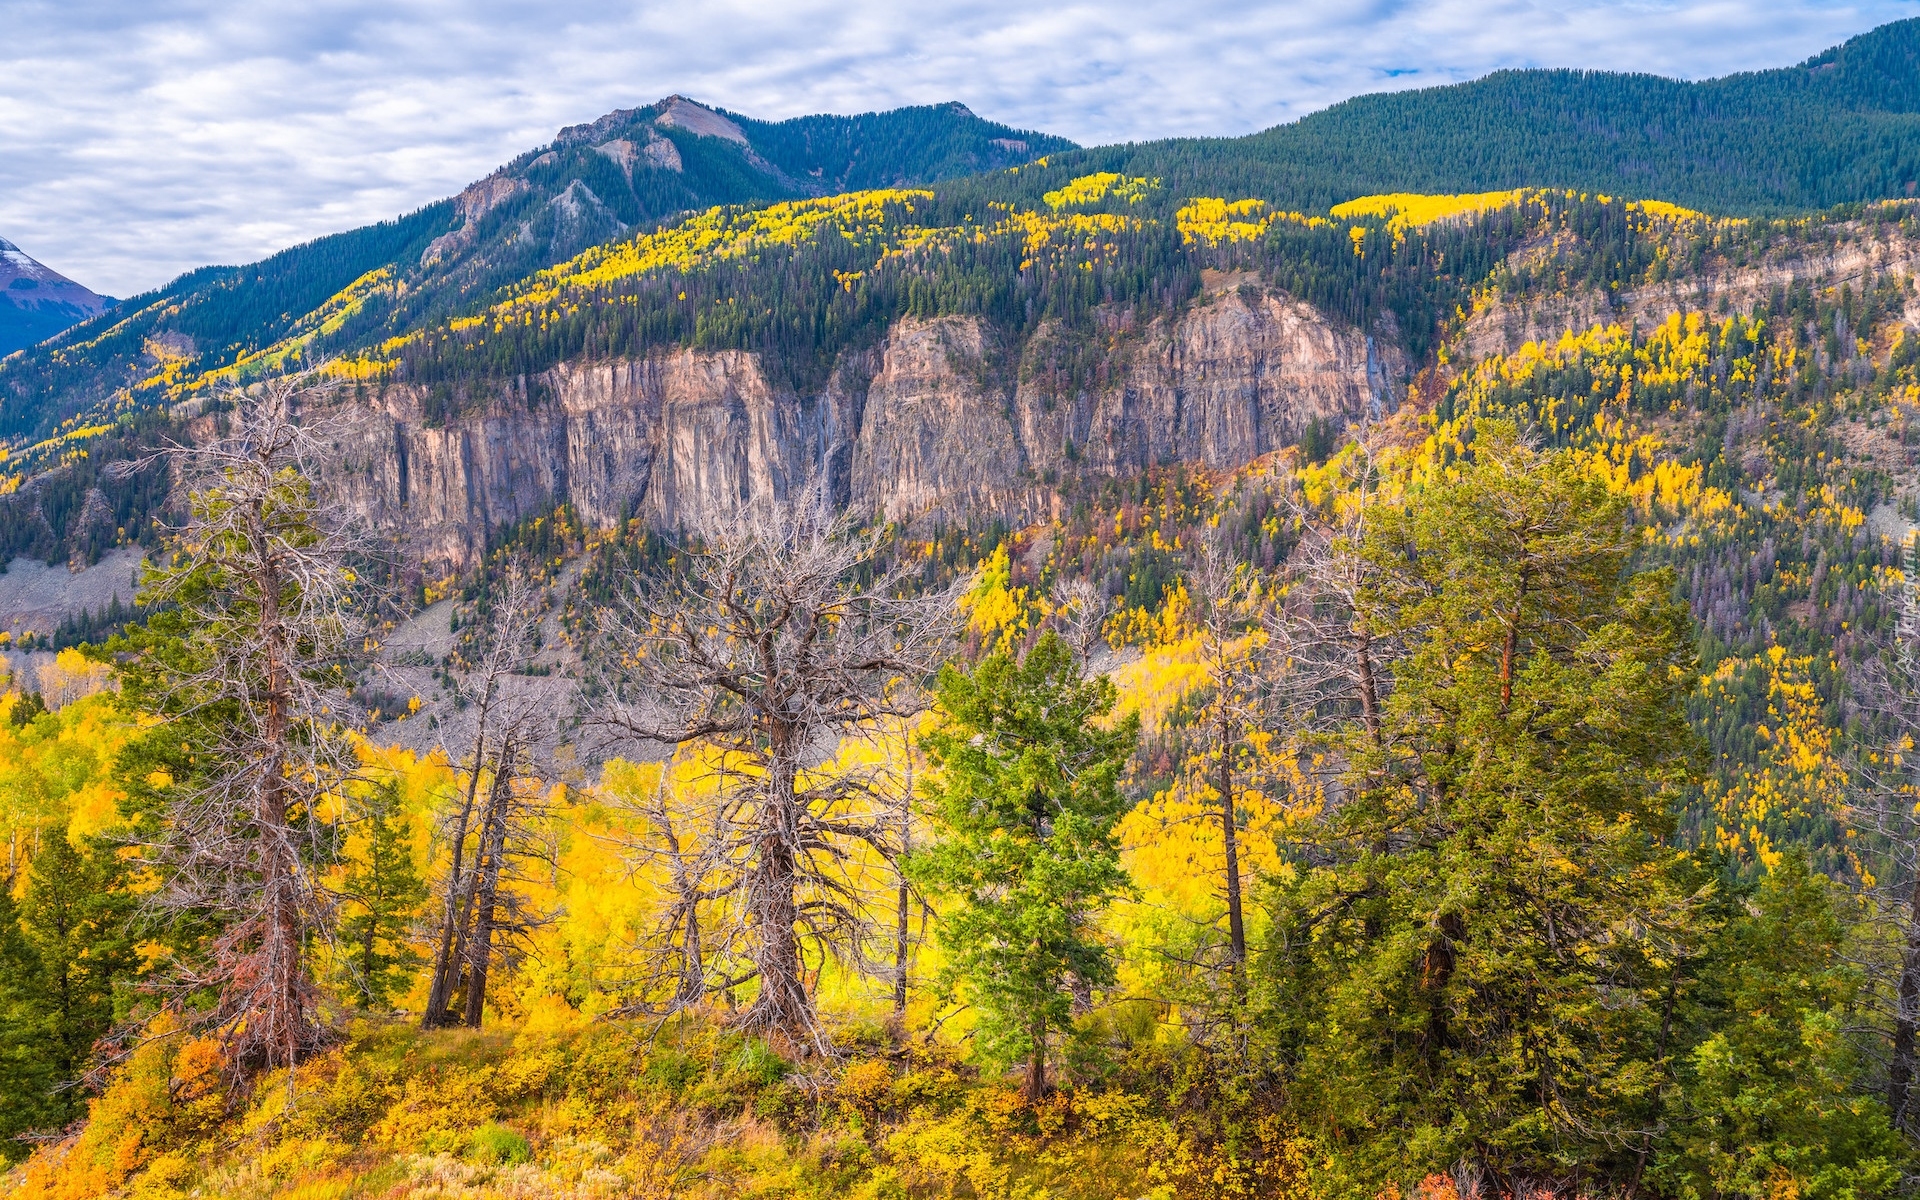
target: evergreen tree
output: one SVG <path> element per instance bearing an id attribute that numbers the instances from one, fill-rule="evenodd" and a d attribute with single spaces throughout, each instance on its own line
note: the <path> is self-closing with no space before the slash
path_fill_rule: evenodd
<path id="1" fill-rule="evenodd" d="M 1376 576 L 1359 603 L 1376 636 L 1404 641 L 1378 742 L 1367 729 L 1348 731 L 1346 792 L 1274 895 L 1266 1023 L 1307 1121 L 1336 1150 L 1335 1165 L 1369 1195 L 1391 1181 L 1409 1185 L 1429 1172 L 1467 1168 L 1516 1193 L 1529 1181 L 1580 1181 L 1610 1172 L 1643 1123 L 1655 1084 L 1664 965 L 1695 953 L 1702 933 L 1683 857 L 1665 848 L 1671 795 L 1691 756 L 1683 702 L 1693 680 L 1687 621 L 1668 572 L 1628 573 L 1635 538 L 1622 505 L 1569 454 L 1541 454 L 1522 444 L 1512 426 L 1489 421 L 1477 428 L 1472 463 L 1376 515 L 1362 549 Z"/>
<path id="2" fill-rule="evenodd" d="M 124 885 L 121 861 L 104 845 L 82 852 L 71 844 L 62 827 L 49 832 L 31 862 L 21 916 L 40 972 L 32 1001 L 42 1014 L 44 1037 L 41 1052 L 57 1085 L 75 1084 L 87 1070 L 95 1041 L 108 1032 L 115 1019 L 115 985 L 125 980 L 135 966 L 131 923 L 135 900 Z M 84 1112 L 81 1090 L 63 1085 L 49 1111 L 58 1125 Z"/>
<path id="3" fill-rule="evenodd" d="M 990 655 L 970 674 L 948 665 L 940 674 L 937 693 L 942 722 L 923 742 L 938 775 L 930 790 L 944 837 L 912 860 L 913 875 L 959 902 L 943 920 L 940 937 L 950 957 L 945 986 L 958 984 L 981 1015 L 977 1031 L 992 1054 L 1026 1064 L 1025 1094 L 1037 1100 L 1045 1091 L 1049 1040 L 1070 1023 L 1072 987 L 1090 988 L 1112 982 L 1113 966 L 1092 924 L 1104 902 L 1128 884 L 1113 838 L 1113 827 L 1126 808 L 1118 776 L 1138 740 L 1139 720 L 1134 713 L 1103 727 L 1117 700 L 1114 685 L 1103 677 L 1087 678 L 1068 645 L 1049 631 L 1021 661 L 1004 652 Z"/>
<path id="4" fill-rule="evenodd" d="M 24 1157 L 28 1146 L 14 1139 L 18 1134 L 57 1123 L 52 1089 L 56 1078 L 45 1050 L 47 1024 L 36 985 L 41 976 L 40 964 L 20 925 L 11 879 L 0 880 L 0 1165 Z"/>
<path id="5" fill-rule="evenodd" d="M 1761 880 L 1748 906 L 1717 939 L 1702 976 L 1696 1021 L 1701 1032 L 1679 1063 L 1677 1103 L 1667 1117 L 1672 1129 L 1647 1174 L 1662 1193 L 1680 1196 L 1772 1197 L 1790 1194 L 1808 1197 L 1874 1196 L 1890 1193 L 1900 1181 L 1904 1150 L 1883 1100 L 1857 1087 L 1869 1072 L 1851 1033 L 1864 992 L 1864 977 L 1845 952 L 1857 910 L 1828 880 L 1810 871 L 1803 851 L 1795 847 Z"/>
<path id="6" fill-rule="evenodd" d="M 404 990 L 407 976 L 424 961 L 407 942 L 412 923 L 428 892 L 415 866 L 396 780 L 381 785 L 366 801 L 364 832 L 367 841 L 363 860 L 350 866 L 343 890 L 359 908 L 341 922 L 340 937 L 349 950 L 355 1001 L 364 1009 L 386 1008 L 396 992 Z"/>

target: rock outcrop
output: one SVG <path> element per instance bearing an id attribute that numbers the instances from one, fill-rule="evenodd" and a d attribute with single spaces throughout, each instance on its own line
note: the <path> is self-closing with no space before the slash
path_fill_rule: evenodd
<path id="1" fill-rule="evenodd" d="M 367 396 L 347 478 L 352 501 L 378 523 L 409 532 L 428 567 L 469 566 L 484 549 L 489 531 L 566 500 L 590 523 L 605 524 L 627 511 L 668 529 L 701 527 L 785 496 L 823 475 L 837 502 L 893 520 L 1002 518 L 1020 523 L 1054 514 L 1062 482 L 1077 474 L 1120 475 L 1179 460 L 1228 469 L 1295 442 L 1313 420 L 1340 422 L 1391 403 L 1388 383 L 1405 375 L 1397 349 L 1249 281 L 1221 275 L 1185 313 L 1136 328 L 1117 314 L 1090 348 L 1078 335 L 1046 327 L 1021 346 L 976 317 L 901 320 L 872 350 L 847 354 L 817 394 L 798 394 L 750 352 L 671 350 L 641 358 L 560 366 L 469 406 L 472 414 L 429 423 L 424 389 L 395 385 Z M 1079 373 L 1055 368 L 1070 357 Z"/>

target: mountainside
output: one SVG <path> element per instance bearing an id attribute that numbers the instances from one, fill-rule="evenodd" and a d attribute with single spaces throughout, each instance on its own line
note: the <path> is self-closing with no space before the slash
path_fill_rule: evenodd
<path id="1" fill-rule="evenodd" d="M 10 242 L 0 238 L 0 358 L 45 340 L 78 323 L 103 312 L 114 303 L 33 260 Z"/>
<path id="2" fill-rule="evenodd" d="M 44 437 L 61 419 L 112 407 L 115 395 L 142 405 L 155 380 L 189 379 L 255 355 L 292 334 L 320 332 L 348 341 L 370 330 L 406 327 L 458 312 L 499 287 L 675 212 L 717 204 L 757 203 L 866 186 L 929 182 L 1010 165 L 1072 145 L 1061 139 L 986 122 L 956 103 L 850 117 L 818 116 L 773 123 L 740 118 L 674 95 L 648 107 L 616 111 L 590 124 L 564 128 L 550 145 L 526 153 L 451 198 L 404 217 L 316 240 L 246 267 L 203 267 L 67 332 L 60 344 L 0 368 L 0 437 L 16 443 Z M 375 273 L 397 287 L 324 306 L 356 281 Z"/>
<path id="3" fill-rule="evenodd" d="M 1509 70 L 1457 85 L 1359 97 L 1287 124 L 1241 139 L 1183 139 L 1088 152 L 1076 161 L 1124 172 L 1192 181 L 1206 190 L 1266 196 L 1286 207 L 1313 211 L 1359 195 L 1392 191 L 1465 192 L 1531 186 L 1655 198 L 1728 215 L 1796 212 L 1852 202 L 1914 195 L 1920 183 L 1920 17 L 1882 26 L 1793 67 L 1746 73 L 1694 83 L 1652 76 L 1575 70 Z"/>
<path id="4" fill-rule="evenodd" d="M 1161 180 L 1169 196 L 1252 196 L 1280 209 L 1315 212 L 1358 196 L 1403 191 L 1454 193 L 1531 186 L 1656 198 L 1727 215 L 1792 212 L 1913 193 L 1920 164 L 1920 18 L 1884 26 L 1795 67 L 1690 83 L 1645 76 L 1573 71 L 1506 71 L 1462 85 L 1361 97 L 1287 125 L 1240 139 L 1181 139 L 1073 152 L 1064 140 L 984 122 L 959 104 L 763 123 L 675 97 L 563 130 L 552 144 L 524 154 L 451 200 L 397 221 L 319 240 L 249 267 L 201 269 L 65 334 L 65 342 L 0 368 L 0 436 L 17 446 L 46 436 L 64 419 L 109 408 L 113 396 L 144 406 L 154 379 L 189 378 L 248 357 L 319 322 L 334 346 L 388 336 L 469 308 L 533 272 L 686 209 L 947 180 L 1050 156 L 1056 174 L 981 190 L 982 201 L 1036 202 L 1049 185 L 1100 170 Z M 317 309 L 364 275 L 380 270 L 402 287 Z"/>

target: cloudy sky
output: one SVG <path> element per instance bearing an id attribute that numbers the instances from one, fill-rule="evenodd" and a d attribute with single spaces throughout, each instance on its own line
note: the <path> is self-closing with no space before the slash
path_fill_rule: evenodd
<path id="1" fill-rule="evenodd" d="M 285 245 L 415 208 L 452 192 L 568 124 L 677 92 L 765 119 L 960 99 L 983 116 L 1092 143 L 1179 135 L 1249 133 L 1366 91 L 1460 81 L 1503 66 L 1586 66 L 1698 78 L 1798 61 L 1854 34 L 1920 12 L 1920 0 L 1087 0 L 789 0 L 749 2 L 579 0 L 566 5 L 479 0 L 247 0 L 0 0 L 0 236 L 93 289 L 125 297 L 203 263 L 250 261 Z"/>

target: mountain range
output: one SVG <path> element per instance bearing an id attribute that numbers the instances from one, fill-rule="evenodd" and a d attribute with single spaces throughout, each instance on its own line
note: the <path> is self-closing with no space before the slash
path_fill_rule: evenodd
<path id="1" fill-rule="evenodd" d="M 687 210 L 946 181 L 1044 159 L 1054 181 L 1103 170 L 1162 180 L 1167 194 L 1256 196 L 1286 210 L 1321 211 L 1358 196 L 1394 191 L 1467 192 L 1534 186 L 1660 199 L 1727 215 L 1781 214 L 1912 194 L 1920 177 L 1920 18 L 1886 25 L 1792 67 L 1691 83 L 1650 76 L 1556 70 L 1505 71 L 1466 84 L 1362 97 L 1247 138 L 1171 140 L 1082 150 L 1063 139 L 984 121 L 959 104 L 765 123 L 676 96 L 569 128 L 453 197 L 389 222 L 319 239 L 247 266 L 200 268 L 101 317 L 79 304 L 33 308 L 33 338 L 70 316 L 88 316 L 60 339 L 0 366 L 0 436 L 16 444 L 45 437 L 62 421 L 99 408 L 157 371 L 191 378 L 271 347 L 354 280 L 383 268 L 406 281 L 405 298 L 382 313 L 380 337 L 460 312 L 533 272 Z M 363 311 L 356 327 L 375 335 Z"/>

